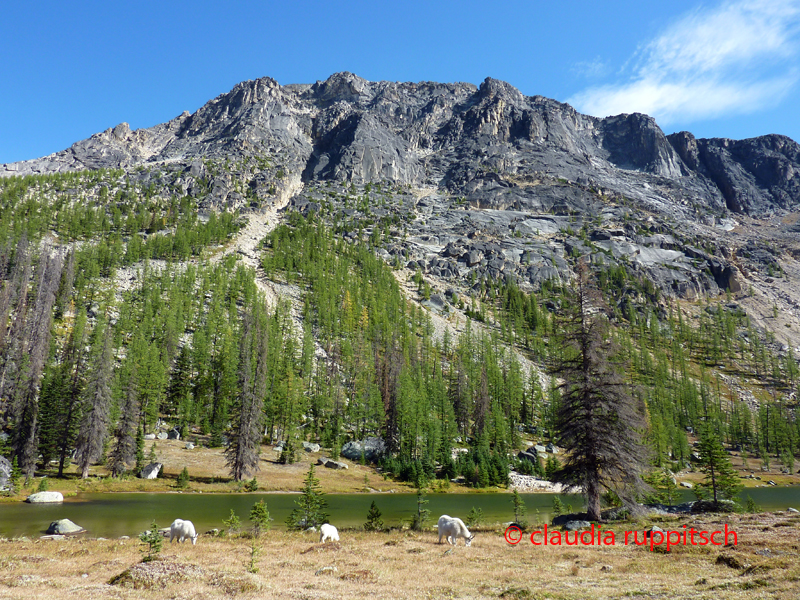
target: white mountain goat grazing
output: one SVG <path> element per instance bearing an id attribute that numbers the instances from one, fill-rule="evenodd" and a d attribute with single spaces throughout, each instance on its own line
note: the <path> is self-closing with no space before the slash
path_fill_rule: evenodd
<path id="1" fill-rule="evenodd" d="M 457 545 L 457 541 L 459 537 L 465 538 L 465 545 L 470 546 L 475 534 L 470 533 L 462 520 L 458 518 L 451 517 L 447 515 L 442 515 L 438 521 L 438 530 L 439 538 L 438 543 L 442 543 L 442 536 L 446 537 L 447 541 L 450 545 Z"/>
<path id="2" fill-rule="evenodd" d="M 196 545 L 198 535 L 192 522 L 188 520 L 177 519 L 170 525 L 170 543 L 177 537 L 180 544 L 187 539 L 191 539 L 193 545 Z"/>
<path id="3" fill-rule="evenodd" d="M 338 531 L 335 526 L 326 523 L 320 526 L 320 543 L 324 543 L 325 541 L 329 539 L 333 541 L 339 541 Z"/>

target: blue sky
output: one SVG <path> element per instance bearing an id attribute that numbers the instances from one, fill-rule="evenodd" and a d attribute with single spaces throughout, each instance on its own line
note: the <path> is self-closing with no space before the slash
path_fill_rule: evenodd
<path id="1" fill-rule="evenodd" d="M 653 115 L 666 133 L 688 129 L 698 137 L 742 138 L 777 132 L 800 140 L 800 0 L 631 2 L 537 1 L 343 2 L 296 0 L 289 2 L 149 2 L 61 2 L 6 3 L 0 23 L 0 163 L 41 157 L 126 120 L 133 129 L 152 126 L 198 107 L 243 80 L 269 76 L 281 83 L 312 83 L 338 71 L 350 71 L 369 80 L 467 82 L 478 84 L 487 76 L 507 81 L 526 95 L 542 95 L 573 104 L 579 111 L 598 116 L 639 111 Z"/>

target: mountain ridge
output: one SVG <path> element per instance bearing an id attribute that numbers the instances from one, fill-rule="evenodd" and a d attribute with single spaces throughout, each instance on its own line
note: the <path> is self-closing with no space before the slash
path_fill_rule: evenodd
<path id="1" fill-rule="evenodd" d="M 289 169 L 302 171 L 304 180 L 329 179 L 362 183 L 387 179 L 404 183 L 435 185 L 459 193 L 487 185 L 481 166 L 520 176 L 550 174 L 647 200 L 647 196 L 623 181 L 632 174 L 640 187 L 651 176 L 673 184 L 676 193 L 661 192 L 656 200 L 680 203 L 682 194 L 696 196 L 709 210 L 760 215 L 776 209 L 789 209 L 800 201 L 800 146 L 788 137 L 772 134 L 749 139 L 697 138 L 687 131 L 665 135 L 652 117 L 638 113 L 599 118 L 579 113 L 569 105 L 540 96 L 525 96 L 508 83 L 488 78 L 478 87 L 468 84 L 370 82 L 345 71 L 315 83 L 281 85 L 268 77 L 242 82 L 203 105 L 193 114 L 185 113 L 157 126 L 132 131 L 125 122 L 78 142 L 67 149 L 42 158 L 0 165 L 0 176 L 110 167 L 134 168 L 141 165 L 184 161 L 201 156 L 249 154 L 278 149 L 286 151 Z M 447 157 L 455 152 L 459 165 Z"/>

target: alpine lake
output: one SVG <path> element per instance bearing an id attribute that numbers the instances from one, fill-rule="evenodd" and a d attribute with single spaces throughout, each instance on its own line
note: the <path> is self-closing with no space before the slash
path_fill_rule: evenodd
<path id="1" fill-rule="evenodd" d="M 0 504 L 0 537 L 11 538 L 26 536 L 34 538 L 44 534 L 51 522 L 61 519 L 69 519 L 85 529 L 90 537 L 116 538 L 122 536 L 136 536 L 156 522 L 159 527 L 168 527 L 175 518 L 192 520 L 200 534 L 215 528 L 224 529 L 223 520 L 229 518 L 232 509 L 241 520 L 242 530 L 250 527 L 249 514 L 253 504 L 263 500 L 267 505 L 275 528 L 284 529 L 286 519 L 295 507 L 300 494 L 283 493 L 214 494 L 211 493 L 85 493 L 66 498 L 65 502 L 56 504 L 29 504 L 24 502 Z M 341 529 L 359 528 L 363 525 L 372 502 L 376 504 L 387 527 L 395 527 L 410 521 L 417 508 L 416 494 L 401 493 L 325 494 L 330 522 Z M 510 522 L 514 517 L 511 492 L 465 493 L 427 494 L 424 508 L 430 511 L 429 523 L 432 527 L 440 515 L 447 514 L 465 519 L 473 507 L 482 510 L 484 524 Z M 783 511 L 790 507 L 800 508 L 800 486 L 749 488 L 742 493 L 743 502 L 748 495 L 765 511 Z M 519 494 L 526 506 L 528 520 L 533 523 L 550 521 L 555 494 L 550 493 Z M 581 495 L 561 494 L 562 502 L 578 513 L 584 509 Z M 675 504 L 696 498 L 690 490 L 681 490 Z"/>

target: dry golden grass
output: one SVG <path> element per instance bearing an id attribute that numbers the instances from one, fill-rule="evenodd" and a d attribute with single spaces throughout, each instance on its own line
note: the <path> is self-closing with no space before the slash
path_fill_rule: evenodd
<path id="1" fill-rule="evenodd" d="M 479 531 L 471 548 L 438 545 L 434 533 L 417 534 L 405 530 L 382 534 L 342 530 L 340 544 L 318 545 L 315 534 L 271 532 L 262 537 L 257 573 L 248 572 L 252 540 L 201 537 L 196 546 L 166 544 L 160 560 L 137 567 L 141 557 L 138 540 L 88 540 L 76 538 L 63 540 L 11 541 L 0 542 L 0 598 L 24 599 L 95 598 L 327 598 L 517 598 L 521 599 L 688 598 L 761 598 L 792 599 L 800 597 L 799 518 L 786 513 L 775 514 L 689 517 L 660 525 L 665 529 L 688 525 L 700 529 L 717 529 L 725 523 L 737 531 L 739 544 L 734 548 L 704 547 L 678 547 L 668 554 L 651 552 L 643 547 L 532 546 L 526 539 L 514 547 L 505 542 L 500 531 Z M 111 579 L 125 573 L 118 585 L 110 585 Z M 619 532 L 632 527 L 621 525 L 614 527 Z"/>

